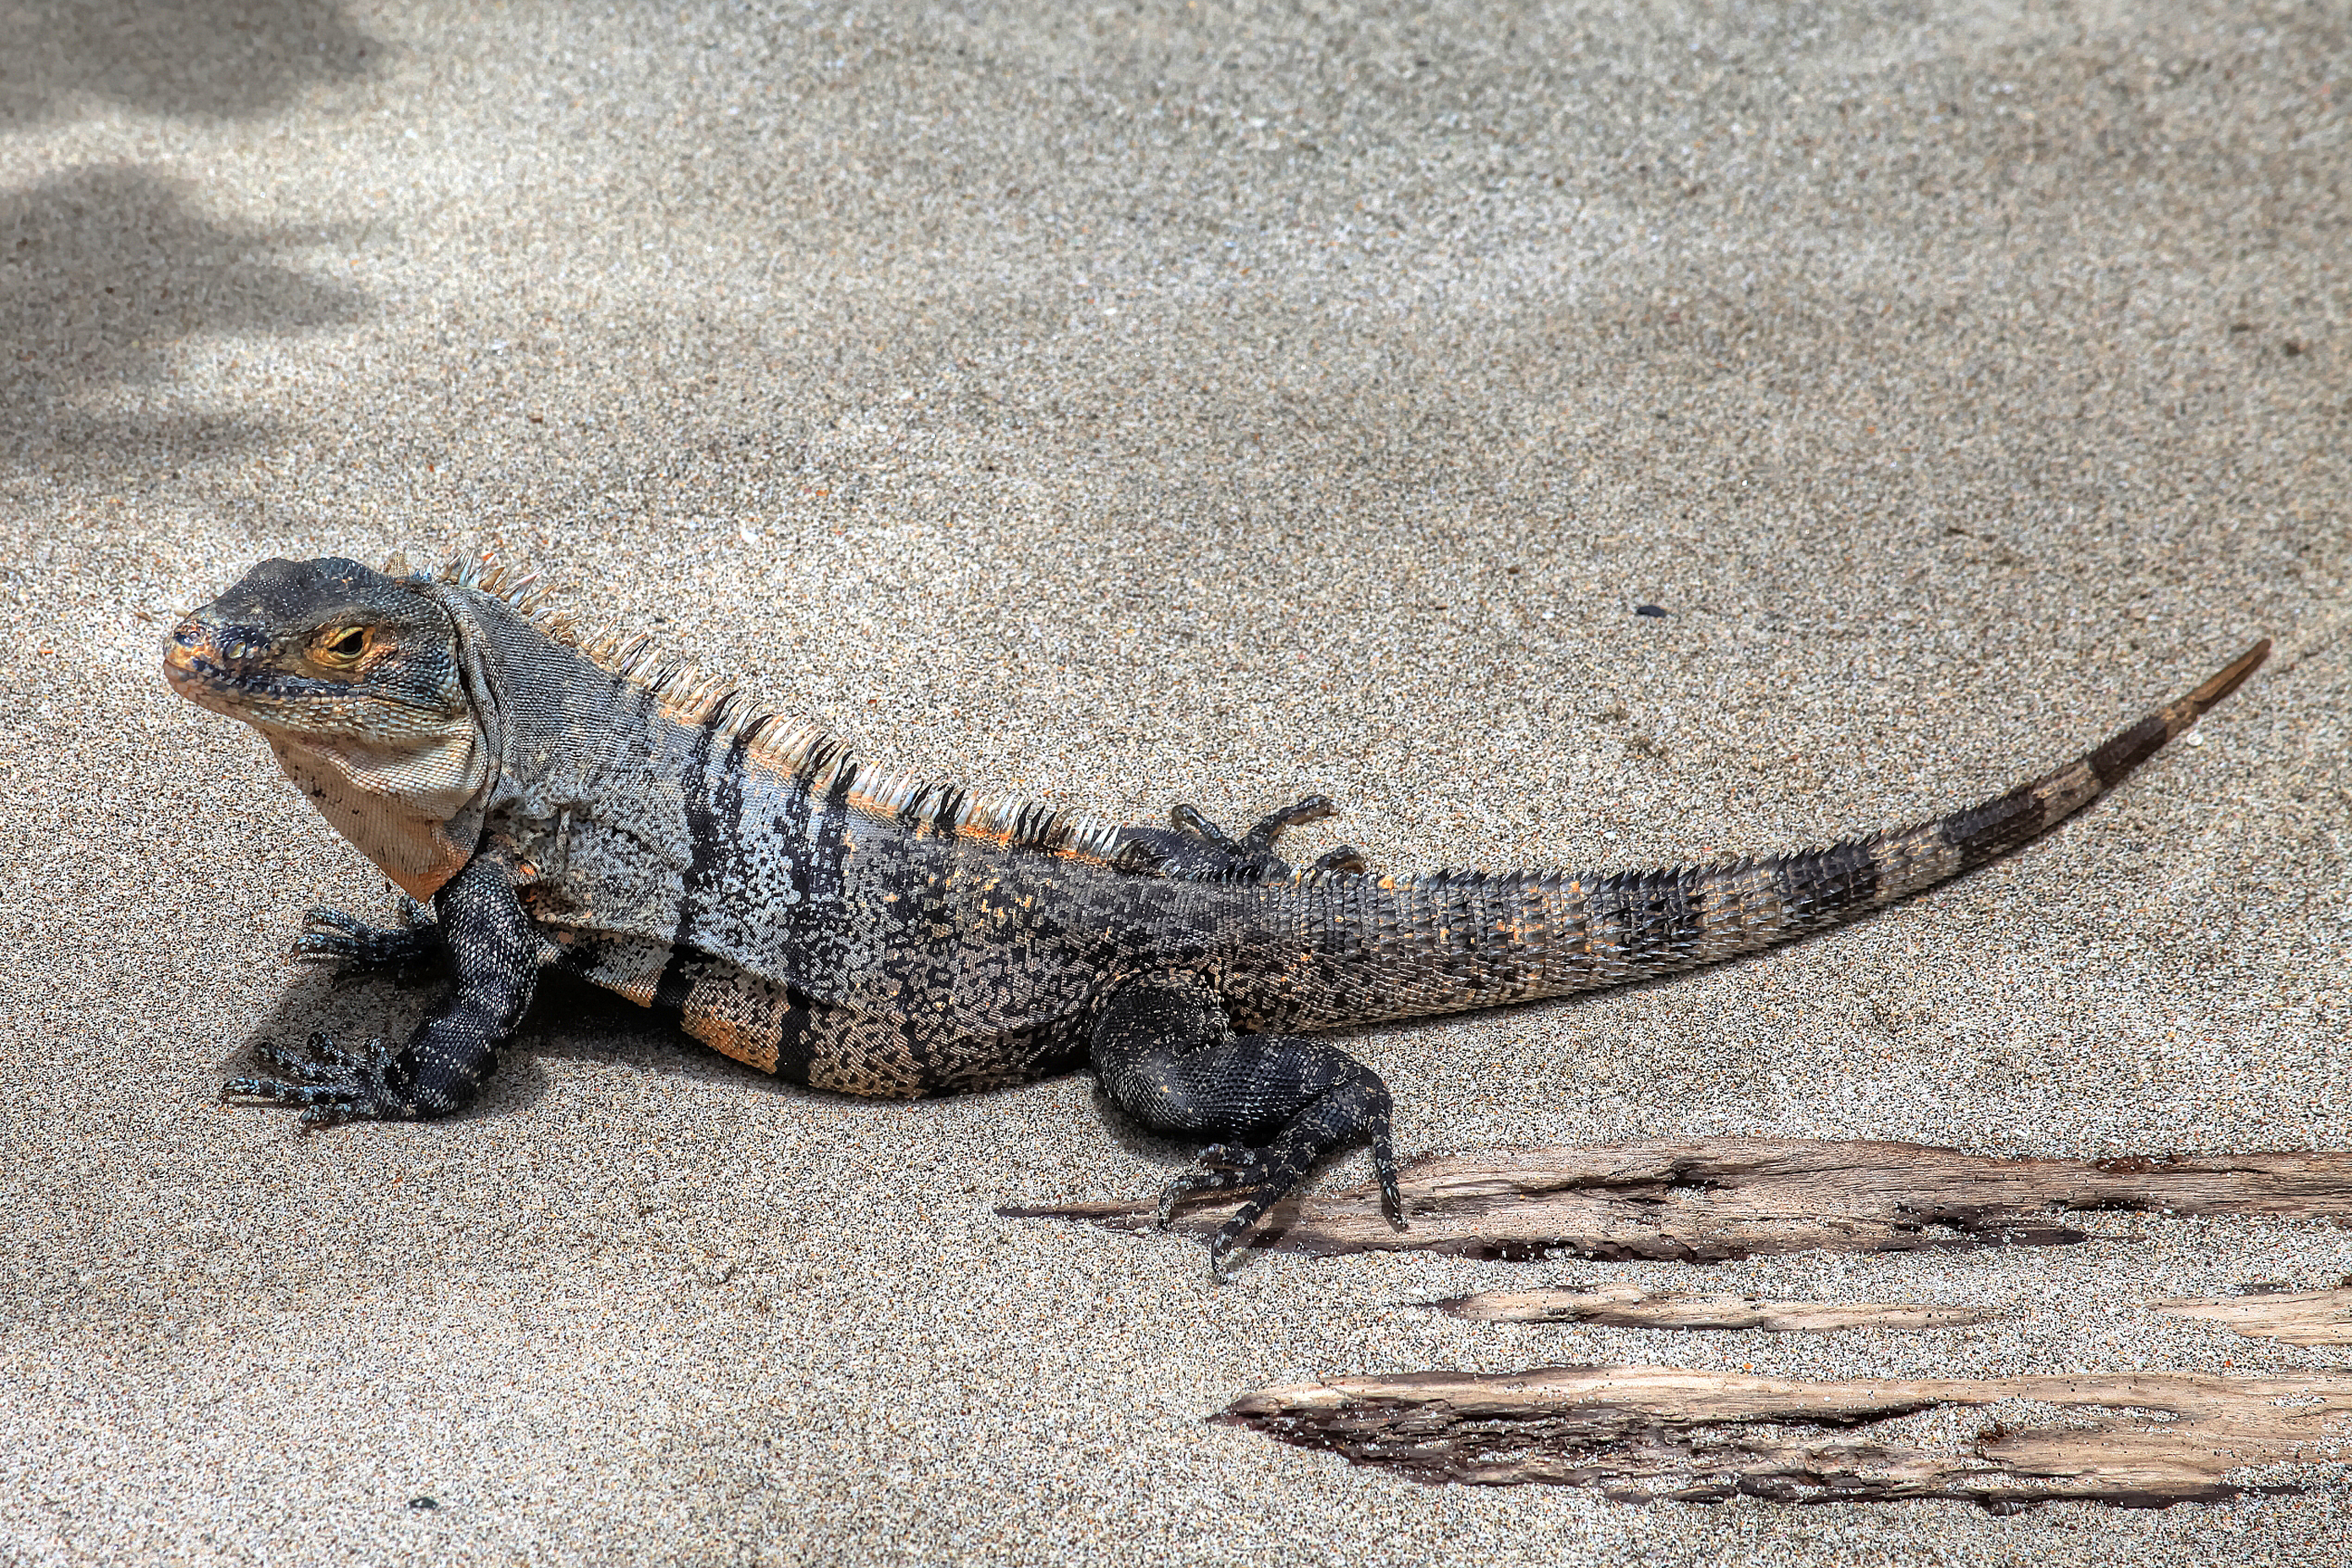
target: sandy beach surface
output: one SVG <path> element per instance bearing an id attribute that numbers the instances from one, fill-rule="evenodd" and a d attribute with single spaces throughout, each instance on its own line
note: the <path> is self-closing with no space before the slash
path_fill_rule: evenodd
<path id="1" fill-rule="evenodd" d="M 1877 1137 L 2063 1155 L 2352 1147 L 2352 15 L 2342 5 L 1600 6 L 457 5 L 32 0 L 0 24 L 0 1558 L 12 1563 L 2340 1563 L 2352 1558 L 2343 1467 L 2293 1469 L 2294 1491 L 2169 1508 L 1623 1504 L 1576 1489 L 1423 1487 L 1203 1420 L 1249 1388 L 1360 1372 L 1645 1362 L 1816 1377 L 2342 1368 L 2347 1357 L 2149 1311 L 2149 1300 L 2352 1275 L 2352 1232 L 2330 1222 L 2105 1215 L 2086 1246 L 1688 1266 L 1268 1256 L 1219 1287 L 1195 1242 L 998 1217 L 997 1205 L 1150 1194 L 1189 1152 L 1127 1127 L 1080 1075 L 961 1100 L 868 1104 L 780 1087 L 580 988 L 550 985 L 480 1106 L 452 1121 L 299 1136 L 289 1113 L 213 1103 L 256 1039 L 397 1035 L 430 994 L 299 969 L 285 946 L 307 904 L 389 911 L 385 882 L 310 813 L 251 732 L 175 700 L 157 675 L 164 630 L 260 558 L 488 548 L 540 564 L 584 616 L 656 633 L 904 767 L 1140 822 L 1187 798 L 1230 824 L 1318 789 L 1344 808 L 1298 846 L 1355 842 L 1381 868 L 1636 865 L 1782 848 L 1920 817 L 2009 787 L 2181 692 L 2261 635 L 2276 655 L 2197 731 L 2054 837 L 1961 883 L 1800 948 L 1622 994 L 1363 1033 L 1352 1044 L 1394 1088 L 1403 1152 L 1698 1132 Z M 1769 1334 L 1459 1321 L 1419 1304 L 1467 1291 L 1622 1278 L 1652 1287 L 2011 1308 L 1967 1329 Z"/>

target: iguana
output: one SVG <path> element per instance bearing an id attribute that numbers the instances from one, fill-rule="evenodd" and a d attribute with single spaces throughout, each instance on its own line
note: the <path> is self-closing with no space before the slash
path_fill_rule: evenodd
<path id="1" fill-rule="evenodd" d="M 1163 828 L 1116 826 L 869 769 L 830 736 L 762 708 L 639 637 L 586 637 L 518 570 L 466 562 L 429 574 L 332 559 L 265 562 L 172 633 L 163 670 L 183 697 L 255 727 L 323 816 L 412 899 L 406 925 L 381 930 L 327 908 L 310 910 L 299 951 L 363 966 L 446 961 L 446 994 L 399 1047 L 260 1047 L 273 1077 L 234 1078 L 221 1094 L 303 1107 L 302 1122 L 442 1116 L 471 1102 L 551 965 L 677 1019 L 688 1033 L 739 1061 L 817 1089 L 897 1098 L 978 1089 L 1090 1065 L 1123 1112 L 1158 1131 L 1215 1142 L 1161 1196 L 1246 1188 L 1246 1202 L 1211 1241 L 1214 1268 L 1327 1149 L 1367 1135 L 1391 1221 L 1402 1226 L 1387 1087 L 1364 1064 L 1307 1032 L 1565 995 L 1689 969 L 1802 937 L 1957 876 L 2039 836 L 2095 798 L 2242 682 L 2269 651 L 2259 642 L 2198 689 L 2080 758 L 1992 800 L 1920 825 L 1770 858 L 1653 870 L 1374 875 L 1345 847 L 1296 871 L 1274 852 L 1280 833 L 1332 812 L 1320 795 L 1273 813 L 1235 840 L 1188 805 Z"/>

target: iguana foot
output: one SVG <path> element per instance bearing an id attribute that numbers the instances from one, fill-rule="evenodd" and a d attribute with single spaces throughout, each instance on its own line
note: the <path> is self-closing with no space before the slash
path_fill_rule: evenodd
<path id="1" fill-rule="evenodd" d="M 1268 1179 L 1265 1151 L 1220 1144 L 1205 1147 L 1197 1156 L 1195 1168 L 1169 1182 L 1162 1190 L 1158 1205 L 1156 1226 L 1164 1230 L 1171 1224 L 1174 1205 L 1195 1193 L 1220 1191 L 1239 1186 L 1255 1186 Z"/>
<path id="2" fill-rule="evenodd" d="M 394 1085 L 400 1076 L 397 1056 L 379 1039 L 363 1053 L 339 1048 L 323 1034 L 312 1034 L 303 1053 L 265 1040 L 254 1051 L 263 1063 L 287 1075 L 284 1079 L 241 1077 L 225 1081 L 218 1094 L 223 1103 L 240 1098 L 303 1108 L 299 1121 L 305 1132 L 348 1120 L 372 1120 L 416 1114 Z"/>
<path id="3" fill-rule="evenodd" d="M 1309 873 L 1363 876 L 1369 874 L 1369 867 L 1361 853 L 1351 845 L 1341 845 L 1318 858 L 1307 868 Z"/>
<path id="4" fill-rule="evenodd" d="M 293 944 L 297 957 L 336 962 L 359 970 L 395 969 L 404 971 L 421 968 L 441 956 L 444 934 L 425 904 L 403 895 L 404 926 L 390 928 L 374 927 L 349 914 L 322 905 L 311 908 L 304 916 L 304 931 Z"/>
<path id="5" fill-rule="evenodd" d="M 1302 1184 L 1320 1150 L 1300 1140 L 1287 1138 L 1265 1150 L 1213 1145 L 1201 1152 L 1198 1167 L 1169 1183 L 1160 1198 L 1158 1225 L 1165 1229 L 1176 1203 L 1194 1194 L 1255 1188 L 1258 1193 L 1219 1228 L 1209 1243 L 1213 1270 L 1221 1278 L 1230 1278 L 1226 1261 L 1264 1213 Z M 1384 1119 L 1374 1124 L 1374 1153 L 1385 1215 L 1392 1228 L 1402 1232 L 1408 1228 Z"/>
<path id="6" fill-rule="evenodd" d="M 1129 851 L 1137 863 L 1174 879 L 1265 882 L 1292 879 L 1293 868 L 1273 852 L 1274 842 L 1286 829 L 1328 818 L 1337 813 L 1329 798 L 1317 794 L 1265 816 L 1236 840 L 1191 804 L 1180 804 L 1170 811 L 1174 831 L 1142 828 L 1127 830 Z M 1310 870 L 1361 873 L 1367 868 L 1361 855 L 1345 845 L 1318 858 Z"/>

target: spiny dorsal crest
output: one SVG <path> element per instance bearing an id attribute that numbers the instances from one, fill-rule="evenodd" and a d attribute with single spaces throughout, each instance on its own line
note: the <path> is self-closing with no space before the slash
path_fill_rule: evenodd
<path id="1" fill-rule="evenodd" d="M 537 573 L 485 553 L 453 558 L 434 574 L 414 573 L 401 555 L 387 561 L 384 572 L 467 588 L 502 601 L 551 639 L 568 645 L 597 666 L 659 698 L 664 714 L 686 727 L 711 726 L 714 746 L 741 750 L 745 757 L 800 779 L 814 795 L 841 794 L 849 807 L 915 830 L 987 839 L 1012 848 L 1038 850 L 1131 869 L 1147 868 L 1129 854 L 1119 826 L 1020 797 L 976 797 L 960 787 L 924 780 L 911 773 L 886 773 L 856 762 L 844 742 L 817 725 L 793 721 L 779 709 L 754 705 L 737 684 L 655 644 L 651 637 L 612 630 L 590 637 L 571 615 L 553 607 Z"/>

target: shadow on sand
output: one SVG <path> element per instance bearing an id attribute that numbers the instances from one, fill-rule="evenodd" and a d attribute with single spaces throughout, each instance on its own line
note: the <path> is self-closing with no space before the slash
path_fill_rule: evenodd
<path id="1" fill-rule="evenodd" d="M 368 295 L 272 258 L 271 254 L 313 245 L 330 237 L 225 222 L 207 214 L 184 183 L 140 167 L 100 166 L 78 168 L 26 189 L 0 192 L 0 452 L 163 443 L 183 457 L 265 434 L 249 417 L 186 410 L 171 395 L 173 348 L 191 338 L 217 333 L 294 333 L 358 321 L 373 313 Z"/>
<path id="2" fill-rule="evenodd" d="M 146 113 L 220 119 L 247 117 L 268 110 L 313 85 L 357 79 L 372 69 L 385 47 L 345 19 L 341 5 L 312 0 L 37 0 L 0 8 L 0 121 L 25 124 L 64 116 L 88 99 Z"/>

